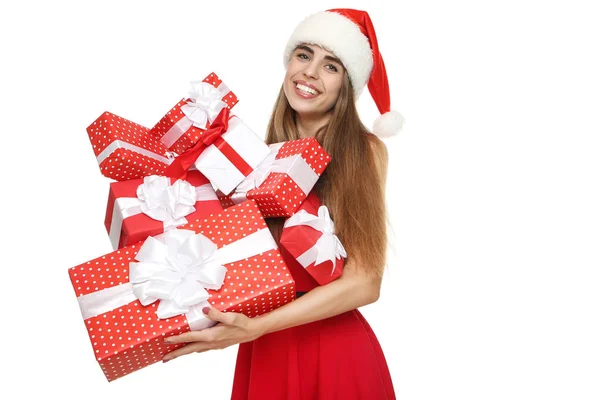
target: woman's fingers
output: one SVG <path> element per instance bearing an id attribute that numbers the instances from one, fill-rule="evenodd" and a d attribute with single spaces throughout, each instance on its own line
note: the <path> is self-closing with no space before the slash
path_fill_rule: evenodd
<path id="1" fill-rule="evenodd" d="M 212 338 L 212 334 L 210 334 L 208 330 L 212 328 L 208 328 L 200 331 L 193 331 L 187 332 L 182 334 L 169 337 L 164 340 L 165 343 L 170 344 L 174 344 L 190 342 L 207 342 Z"/>
<path id="2" fill-rule="evenodd" d="M 198 331 L 185 332 L 179 335 L 169 337 L 163 340 L 168 344 L 173 344 L 190 343 L 167 354 L 163 358 L 164 362 L 168 361 L 183 355 L 195 352 L 202 352 L 217 348 L 222 348 L 245 340 L 246 336 L 231 341 L 232 337 L 232 333 L 238 332 L 244 332 L 244 327 L 240 330 L 237 325 L 245 325 L 243 315 L 236 313 L 224 313 L 214 308 L 205 307 L 202 311 L 208 319 L 218 323 L 216 326 Z"/>
<path id="3" fill-rule="evenodd" d="M 204 307 L 202 311 L 210 320 L 221 323 L 225 325 L 236 325 L 236 319 L 237 313 L 225 313 L 221 312 L 215 308 L 209 307 Z"/>
<path id="4" fill-rule="evenodd" d="M 205 349 L 206 345 L 202 343 L 193 343 L 182 347 L 167 354 L 163 357 L 162 361 L 165 362 L 172 360 L 180 356 L 196 352 L 201 353 L 211 349 L 207 348 Z"/>

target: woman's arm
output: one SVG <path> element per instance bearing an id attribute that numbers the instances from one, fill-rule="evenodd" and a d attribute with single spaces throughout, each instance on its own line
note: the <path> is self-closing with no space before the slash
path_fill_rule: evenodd
<path id="1" fill-rule="evenodd" d="M 296 300 L 259 317 L 254 318 L 253 322 L 260 335 L 304 324 L 334 316 L 374 302 L 378 299 L 382 278 L 374 274 L 366 275 L 360 267 L 347 263 L 344 267 L 342 275 L 336 280 L 326 285 L 317 287 Z"/>

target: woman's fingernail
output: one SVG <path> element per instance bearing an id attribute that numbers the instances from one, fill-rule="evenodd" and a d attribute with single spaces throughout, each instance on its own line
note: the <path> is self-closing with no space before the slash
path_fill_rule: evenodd
<path id="1" fill-rule="evenodd" d="M 202 311 L 204 314 L 208 314 L 210 311 L 210 307 L 204 307 L 203 306 Z"/>

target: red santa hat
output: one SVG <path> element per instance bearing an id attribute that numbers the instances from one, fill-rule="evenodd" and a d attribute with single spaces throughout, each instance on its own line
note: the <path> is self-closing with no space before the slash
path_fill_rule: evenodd
<path id="1" fill-rule="evenodd" d="M 357 100 L 366 84 L 370 93 L 381 115 L 376 120 L 373 127 L 373 132 L 381 137 L 388 137 L 400 131 L 404 121 L 402 115 L 395 111 L 390 111 L 390 97 L 388 79 L 383 59 L 380 53 L 374 28 L 370 18 L 366 11 L 350 9 L 332 9 L 309 16 L 298 25 L 288 41 L 284 53 L 284 64 L 286 68 L 290 60 L 291 55 L 298 45 L 304 43 L 319 45 L 336 55 L 342 62 L 348 74 Z"/>

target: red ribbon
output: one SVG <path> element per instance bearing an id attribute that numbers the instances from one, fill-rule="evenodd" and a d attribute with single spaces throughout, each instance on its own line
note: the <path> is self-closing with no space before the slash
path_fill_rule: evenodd
<path id="1" fill-rule="evenodd" d="M 188 170 L 195 162 L 203 151 L 209 146 L 214 144 L 229 161 L 245 176 L 249 175 L 253 169 L 221 136 L 228 130 L 229 110 L 226 106 L 220 112 L 208 129 L 202 132 L 199 141 L 176 158 L 165 170 L 165 176 L 171 177 L 177 179 L 185 179 Z"/>

